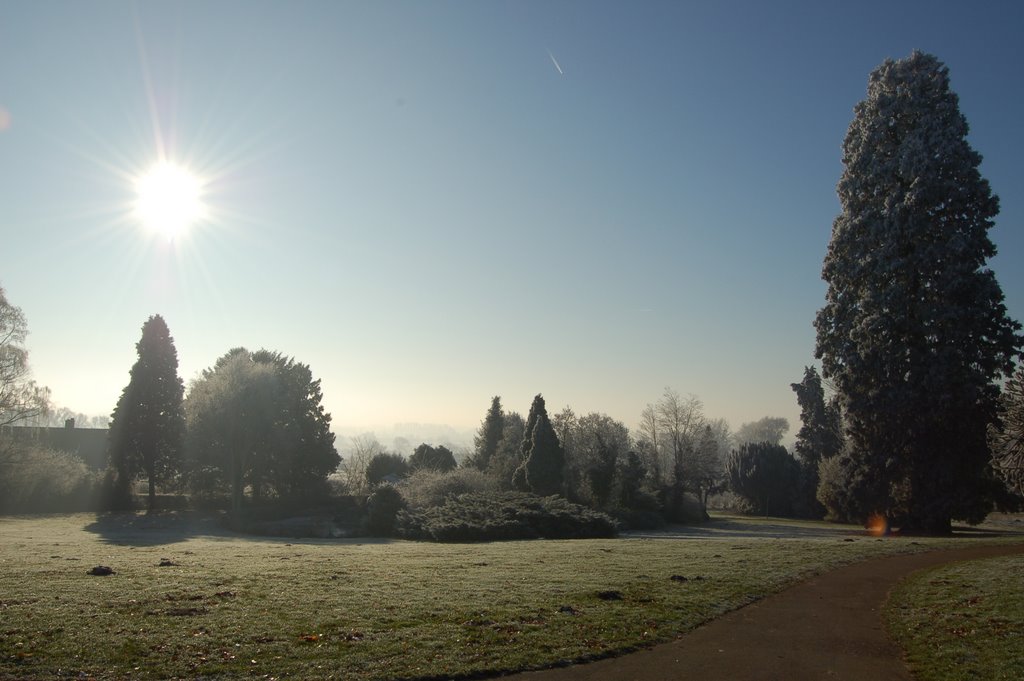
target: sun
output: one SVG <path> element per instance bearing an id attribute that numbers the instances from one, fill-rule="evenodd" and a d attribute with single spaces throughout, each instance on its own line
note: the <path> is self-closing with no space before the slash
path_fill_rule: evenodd
<path id="1" fill-rule="evenodd" d="M 153 166 L 135 181 L 136 197 L 135 214 L 144 226 L 171 241 L 180 236 L 190 227 L 205 216 L 206 210 L 202 202 L 203 182 L 187 169 L 167 161 L 162 161 Z"/>

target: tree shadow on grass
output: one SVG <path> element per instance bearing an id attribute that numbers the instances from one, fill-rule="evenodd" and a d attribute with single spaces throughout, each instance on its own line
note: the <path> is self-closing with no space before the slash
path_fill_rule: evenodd
<path id="1" fill-rule="evenodd" d="M 1024 532 L 1021 528 L 1009 527 L 999 527 L 987 525 L 979 526 L 962 525 L 954 523 L 952 527 L 952 536 L 965 539 L 976 538 L 1015 537 L 1024 538 Z"/>
<path id="2" fill-rule="evenodd" d="M 99 536 L 102 541 L 109 544 L 139 546 L 152 546 L 177 543 L 199 536 L 220 537 L 233 537 L 237 535 L 224 528 L 221 514 L 200 513 L 188 511 L 166 511 L 149 514 L 136 512 L 106 513 L 97 515 L 95 521 L 85 526 L 85 530 Z"/>
<path id="3" fill-rule="evenodd" d="M 227 526 L 225 513 L 193 511 L 165 511 L 153 513 L 135 512 L 109 513 L 97 515 L 95 521 L 85 526 L 86 531 L 96 534 L 104 543 L 128 546 L 156 546 L 178 543 L 199 537 L 215 541 L 254 541 L 279 544 L 378 544 L 389 543 L 394 540 L 373 537 L 341 538 L 255 534 L 234 531 Z"/>
<path id="4" fill-rule="evenodd" d="M 660 530 L 624 533 L 623 536 L 637 538 L 662 539 L 817 539 L 835 538 L 839 539 L 868 536 L 864 529 L 852 526 L 806 523 L 781 519 L 722 517 L 715 517 L 700 525 L 680 525 L 670 526 Z"/>

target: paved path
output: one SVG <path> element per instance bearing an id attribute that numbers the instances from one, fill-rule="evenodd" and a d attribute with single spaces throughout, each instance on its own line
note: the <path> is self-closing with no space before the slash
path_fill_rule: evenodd
<path id="1" fill-rule="evenodd" d="M 891 588 L 914 571 L 951 562 L 1024 552 L 1024 545 L 965 548 L 873 559 L 823 574 L 717 619 L 671 642 L 637 653 L 577 666 L 511 675 L 502 680 L 527 681 L 631 680 L 768 681 L 842 680 L 861 681 L 913 681 L 898 647 L 888 638 L 880 612 Z"/>

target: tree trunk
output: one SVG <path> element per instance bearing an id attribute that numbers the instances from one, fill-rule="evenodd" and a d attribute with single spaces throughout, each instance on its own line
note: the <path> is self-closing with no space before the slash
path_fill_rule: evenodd
<path id="1" fill-rule="evenodd" d="M 231 456 L 232 507 L 232 514 L 237 522 L 242 509 L 242 500 L 243 490 L 241 466 L 236 453 Z"/>

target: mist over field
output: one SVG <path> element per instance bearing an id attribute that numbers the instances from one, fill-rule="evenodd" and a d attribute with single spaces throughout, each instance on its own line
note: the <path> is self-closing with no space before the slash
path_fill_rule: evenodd
<path id="1" fill-rule="evenodd" d="M 351 451 L 353 438 L 362 437 L 373 437 L 391 450 L 406 456 L 411 455 L 415 447 L 424 442 L 448 447 L 457 454 L 464 455 L 472 450 L 475 430 L 469 429 L 458 429 L 442 424 L 398 423 L 390 425 L 381 425 L 361 427 L 343 427 L 333 426 L 332 430 L 337 436 L 336 445 L 342 456 Z"/>

